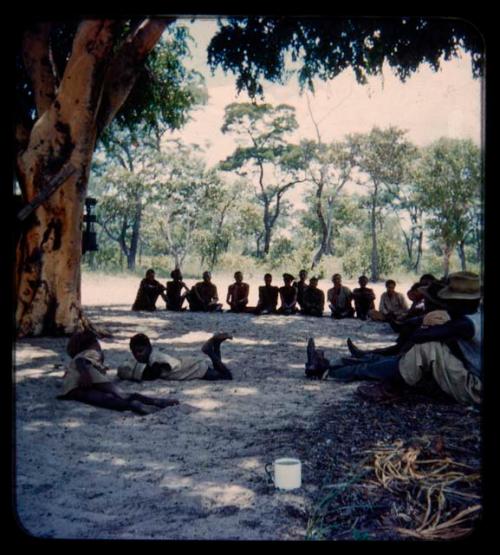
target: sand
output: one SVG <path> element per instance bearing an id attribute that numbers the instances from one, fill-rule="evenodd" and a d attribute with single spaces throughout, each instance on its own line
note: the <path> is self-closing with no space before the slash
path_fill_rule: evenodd
<path id="1" fill-rule="evenodd" d="M 311 335 L 333 361 L 348 354 L 345 341 L 348 336 L 361 345 L 376 347 L 390 344 L 396 339 L 388 325 L 351 319 L 340 321 L 302 317 L 270 316 L 157 312 L 151 314 L 130 312 L 138 284 L 138 278 L 83 275 L 82 298 L 86 313 L 94 323 L 107 327 L 114 336 L 101 342 L 112 379 L 126 391 L 161 397 L 176 397 L 181 404 L 144 417 L 111 411 L 74 402 L 57 400 L 67 359 L 65 352 L 66 338 L 32 338 L 18 341 L 15 349 L 16 507 L 20 525 L 34 537 L 114 539 L 304 540 L 308 513 L 317 488 L 306 456 L 302 456 L 303 482 L 301 489 L 288 492 L 278 491 L 267 483 L 264 465 L 281 456 L 299 456 L 293 437 L 307 435 L 319 414 L 339 412 L 345 399 L 352 399 L 357 385 L 304 380 L 305 345 Z M 234 381 L 209 382 L 198 380 L 183 382 L 160 381 L 141 383 L 119 381 L 115 368 L 128 357 L 128 340 L 133 333 L 146 332 L 163 351 L 178 355 L 198 353 L 202 343 L 215 332 L 228 331 L 235 337 L 221 346 L 224 360 L 233 371 Z M 226 295 L 228 280 L 214 276 L 221 298 Z M 251 301 L 254 305 L 258 282 L 251 281 Z M 374 285 L 378 298 L 383 290 L 383 283 Z M 408 283 L 397 286 L 405 293 Z M 325 281 L 319 285 L 325 290 L 330 285 Z"/>

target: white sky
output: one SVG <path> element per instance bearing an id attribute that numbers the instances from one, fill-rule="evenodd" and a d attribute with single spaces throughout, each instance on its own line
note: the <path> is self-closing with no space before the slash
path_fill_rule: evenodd
<path id="1" fill-rule="evenodd" d="M 368 132 L 376 125 L 383 128 L 393 125 L 408 131 L 407 138 L 421 147 L 443 136 L 458 138 L 470 138 L 479 146 L 481 139 L 481 84 L 479 79 L 473 80 L 470 59 L 467 54 L 448 62 L 443 62 L 441 70 L 435 73 L 428 65 L 422 67 L 403 84 L 387 69 L 382 77 L 373 77 L 366 86 L 356 84 L 352 71 L 346 71 L 333 80 L 326 82 L 316 80 L 316 94 L 310 97 L 312 112 L 319 123 L 322 141 L 341 140 L 349 132 Z M 207 164 L 211 166 L 227 156 L 235 149 L 234 137 L 220 133 L 225 107 L 228 103 L 249 101 L 246 94 L 237 95 L 234 77 L 229 73 L 226 77 L 220 69 L 212 76 L 206 62 L 207 46 L 217 27 L 216 21 L 212 19 L 201 19 L 193 23 L 184 20 L 197 44 L 192 47 L 192 58 L 188 65 L 205 75 L 209 96 L 208 104 L 192 113 L 193 120 L 182 129 L 171 134 L 187 143 L 195 143 L 205 147 Z M 301 95 L 295 77 L 284 86 L 263 82 L 265 96 L 264 101 L 273 104 L 286 103 L 295 107 L 299 130 L 288 139 L 295 143 L 304 138 L 314 139 L 316 135 L 308 112 L 305 94 Z"/>

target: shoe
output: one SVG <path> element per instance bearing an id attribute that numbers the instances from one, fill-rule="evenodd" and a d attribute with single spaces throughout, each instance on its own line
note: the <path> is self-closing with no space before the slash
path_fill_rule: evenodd
<path id="1" fill-rule="evenodd" d="M 306 369 L 309 368 L 307 367 L 312 368 L 314 362 L 315 356 L 315 343 L 313 338 L 311 336 L 308 341 L 306 352 L 307 352 L 307 356 Z"/>

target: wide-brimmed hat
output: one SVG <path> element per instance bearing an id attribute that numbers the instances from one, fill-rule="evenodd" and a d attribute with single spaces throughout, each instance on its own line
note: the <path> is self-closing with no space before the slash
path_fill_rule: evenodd
<path id="1" fill-rule="evenodd" d="M 438 295 L 439 291 L 445 287 L 445 283 L 437 280 L 426 286 L 419 287 L 418 290 L 424 297 L 426 299 L 430 301 L 437 306 L 442 308 L 446 308 L 445 301 L 439 298 Z"/>
<path id="2" fill-rule="evenodd" d="M 478 275 L 474 273 L 466 271 L 463 271 L 454 273 L 448 275 L 448 284 L 438 292 L 438 297 L 442 299 L 473 300 L 480 299 L 481 295 L 480 288 L 480 280 Z"/>
<path id="3" fill-rule="evenodd" d="M 422 324 L 424 326 L 431 326 L 440 325 L 444 324 L 450 320 L 450 315 L 444 310 L 435 310 L 426 314 L 423 319 Z"/>

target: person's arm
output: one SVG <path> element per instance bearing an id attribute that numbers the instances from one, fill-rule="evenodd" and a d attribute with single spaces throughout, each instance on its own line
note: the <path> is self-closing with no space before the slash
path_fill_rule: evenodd
<path id="1" fill-rule="evenodd" d="M 411 339 L 414 343 L 422 343 L 434 341 L 438 341 L 442 342 L 453 339 L 462 339 L 469 340 L 473 338 L 475 332 L 473 323 L 468 318 L 458 318 L 460 319 L 451 320 L 443 324 L 427 327 L 421 327 L 412 334 Z"/>
<path id="2" fill-rule="evenodd" d="M 386 304 L 386 297 L 387 297 L 386 293 L 383 293 L 381 296 L 379 306 L 379 311 L 384 315 L 386 315 L 389 311 L 389 310 Z"/>
<path id="3" fill-rule="evenodd" d="M 403 294 L 399 293 L 399 298 L 401 306 L 402 309 L 406 311 L 409 309 L 408 304 Z"/>
<path id="4" fill-rule="evenodd" d="M 244 304 L 248 303 L 249 291 L 249 285 L 247 284 L 245 284 L 243 289 L 244 293 L 244 297 L 239 300 L 239 304 Z"/>
<path id="5" fill-rule="evenodd" d="M 91 388 L 93 381 L 90 373 L 91 363 L 83 358 L 79 358 L 74 361 L 77 370 L 79 374 L 78 386 L 83 389 L 87 389 Z"/>
<path id="6" fill-rule="evenodd" d="M 232 286 L 231 284 L 228 288 L 228 290 L 226 298 L 226 303 L 232 306 L 231 302 L 232 292 Z"/>
<path id="7" fill-rule="evenodd" d="M 219 300 L 217 288 L 214 284 L 213 289 L 213 295 L 212 302 L 213 302 L 217 303 Z"/>

